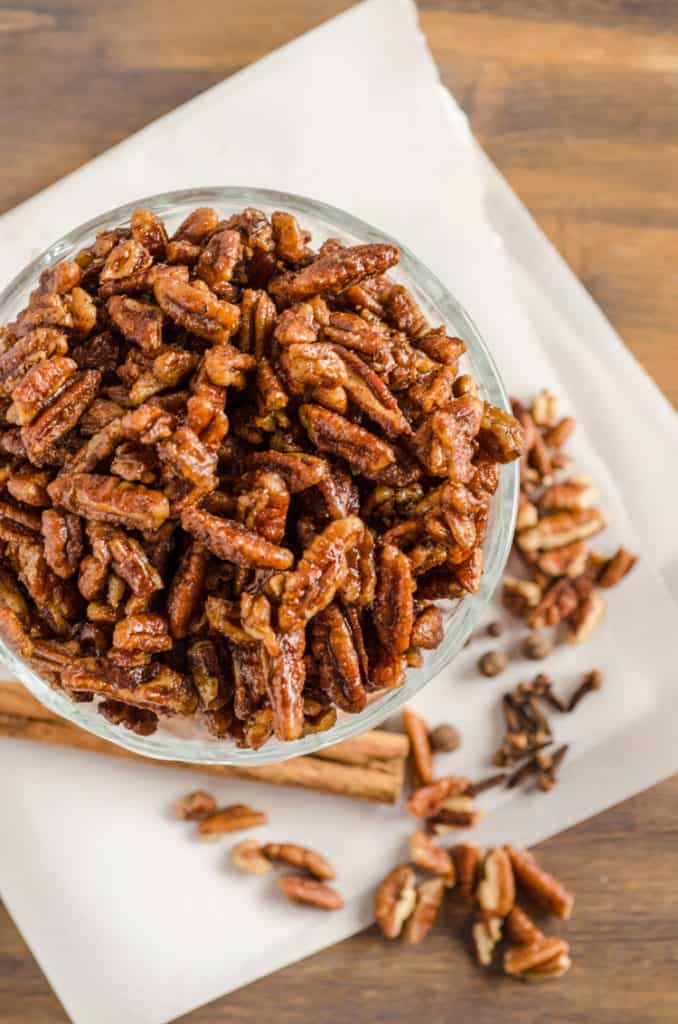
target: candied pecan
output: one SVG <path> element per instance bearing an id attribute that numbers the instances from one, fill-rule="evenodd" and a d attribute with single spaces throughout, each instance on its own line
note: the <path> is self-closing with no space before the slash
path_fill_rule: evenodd
<path id="1" fill-rule="evenodd" d="M 444 630 L 442 612 L 436 607 L 432 605 L 423 610 L 414 620 L 410 641 L 414 646 L 429 649 L 436 649 L 443 640 Z"/>
<path id="2" fill-rule="evenodd" d="M 114 700 L 106 700 L 99 703 L 96 711 L 114 725 L 121 725 L 141 736 L 151 735 L 157 729 L 158 721 L 157 715 L 152 710 L 135 708 Z"/>
<path id="3" fill-rule="evenodd" d="M 273 724 L 276 737 L 282 740 L 294 740 L 302 734 L 304 721 L 302 694 L 305 682 L 305 664 L 304 660 L 305 634 L 302 628 L 282 634 L 279 638 L 277 651 L 270 657 L 267 685 L 270 702 L 273 713 Z"/>
<path id="4" fill-rule="evenodd" d="M 152 211 L 144 208 L 140 208 L 133 211 L 130 222 L 132 238 L 145 248 L 155 259 L 162 260 L 165 256 L 167 244 L 167 234 L 163 223 Z"/>
<path id="5" fill-rule="evenodd" d="M 197 695 L 192 685 L 186 677 L 165 665 L 155 662 L 128 669 L 119 668 L 108 658 L 85 657 L 75 660 L 63 669 L 62 676 L 64 685 L 74 690 L 98 694 L 136 706 L 182 715 L 190 715 L 195 711 L 197 704 Z"/>
<path id="6" fill-rule="evenodd" d="M 169 276 L 164 276 L 156 280 L 154 287 L 154 295 L 162 311 L 172 320 L 198 336 L 212 342 L 227 342 L 231 336 L 238 328 L 240 313 L 239 307 L 218 299 L 210 293 Z"/>
<path id="7" fill-rule="evenodd" d="M 373 620 L 377 634 L 384 648 L 397 654 L 405 653 L 409 647 L 414 618 L 413 601 L 414 584 L 409 559 L 394 545 L 384 545 L 380 550 L 377 565 L 377 581 L 373 614 Z"/>
<path id="8" fill-rule="evenodd" d="M 321 689 L 338 708 L 356 714 L 366 706 L 366 694 L 362 679 L 360 662 L 355 646 L 352 632 L 341 610 L 335 602 L 316 615 L 311 624 L 313 653 L 318 669 L 318 684 Z"/>
<path id="9" fill-rule="evenodd" d="M 238 643 L 236 637 L 231 637 L 235 642 L 231 649 L 234 696 L 234 713 L 238 719 L 245 720 L 261 705 L 267 696 L 268 663 L 263 644 L 252 642 L 248 636 L 249 644 Z"/>
<path id="10" fill-rule="evenodd" d="M 281 369 L 286 383 L 291 393 L 297 396 L 307 396 L 340 413 L 345 412 L 347 403 L 346 394 L 342 386 L 349 380 L 344 364 L 331 345 L 320 343 L 303 343 L 295 342 L 283 351 L 280 360 Z"/>
<path id="11" fill-rule="evenodd" d="M 162 328 L 163 316 L 161 311 L 154 305 L 136 300 L 127 296 L 115 295 L 108 300 L 107 311 L 113 323 L 127 341 L 137 345 L 143 350 L 149 352 L 159 351 L 162 344 Z"/>
<path id="12" fill-rule="evenodd" d="M 242 294 L 240 326 L 236 336 L 240 350 L 252 353 L 259 359 L 268 354 L 276 318 L 276 310 L 274 304 L 266 292 L 252 289 L 245 289 Z"/>
<path id="13" fill-rule="evenodd" d="M 42 545 L 28 540 L 22 540 L 16 544 L 12 556 L 15 560 L 17 575 L 35 604 L 39 615 L 57 635 L 65 635 L 71 632 L 70 622 L 78 613 L 80 609 L 77 593 L 66 587 L 50 568 L 43 553 Z"/>
<path id="14" fill-rule="evenodd" d="M 393 438 L 403 434 L 411 434 L 412 430 L 396 399 L 375 371 L 370 368 L 357 354 L 335 345 L 334 350 L 340 358 L 344 368 L 346 379 L 342 382 L 353 403 L 380 427 L 388 437 Z"/>
<path id="15" fill-rule="evenodd" d="M 235 739 L 238 746 L 256 750 L 263 746 L 273 734 L 273 710 L 269 707 L 263 707 L 258 709 L 242 723 L 242 734 Z"/>
<path id="16" fill-rule="evenodd" d="M 13 472 L 8 469 L 6 488 L 10 495 L 18 501 L 37 508 L 43 508 L 51 503 L 46 489 L 50 479 L 48 472 L 38 470 L 30 465 L 26 465 Z"/>
<path id="17" fill-rule="evenodd" d="M 334 889 L 321 882 L 303 875 L 290 874 L 279 877 L 278 886 L 289 900 L 296 902 L 313 906 L 325 910 L 338 910 L 343 908 L 344 902 L 340 894 Z"/>
<path id="18" fill-rule="evenodd" d="M 216 231 L 219 221 L 218 213 L 212 208 L 206 207 L 199 207 L 192 211 L 180 224 L 172 236 L 172 240 L 184 240 L 196 245 L 201 243 Z"/>
<path id="19" fill-rule="evenodd" d="M 221 658 L 217 646 L 211 639 L 200 639 L 192 643 L 188 650 L 188 663 L 192 681 L 199 694 L 202 706 L 207 709 L 217 709 L 223 706 L 226 700 L 226 680 Z"/>
<path id="20" fill-rule="evenodd" d="M 269 290 L 273 298 L 282 305 L 288 305 L 325 292 L 335 293 L 369 276 L 382 273 L 399 261 L 399 251 L 395 246 L 384 244 L 369 244 L 346 248 L 330 255 L 320 256 L 305 268 L 295 272 L 287 272 L 273 277 L 269 283 Z"/>
<path id="21" fill-rule="evenodd" d="M 298 266 L 303 265 L 312 260 L 313 254 L 307 245 L 311 238 L 310 233 L 301 229 L 295 217 L 290 213 L 283 211 L 275 211 L 271 217 L 271 227 L 278 257 L 285 262 Z"/>
<path id="22" fill-rule="evenodd" d="M 321 881 L 331 880 L 336 877 L 336 873 L 325 857 L 315 851 L 299 845 L 288 843 L 267 843 L 262 848 L 262 854 L 270 860 L 284 863 L 301 871 L 306 871 Z"/>
<path id="23" fill-rule="evenodd" d="M 341 589 L 341 596 L 344 603 L 348 605 L 358 605 L 362 607 L 368 607 L 373 604 L 375 596 L 377 579 L 374 552 L 375 547 L 373 538 L 369 529 L 364 529 L 361 537 L 357 544 L 347 552 L 347 577 Z"/>
<path id="24" fill-rule="evenodd" d="M 125 482 L 111 476 L 103 476 L 87 473 L 70 473 L 60 476 L 48 486 L 48 492 L 54 503 L 88 519 L 100 522 L 125 525 L 134 528 L 145 530 L 157 529 L 169 515 L 169 504 L 165 495 L 158 491 Z"/>
<path id="25" fill-rule="evenodd" d="M 79 516 L 53 509 L 45 509 L 42 514 L 41 527 L 44 545 L 44 553 L 47 564 L 57 576 L 67 579 L 75 574 L 81 562 L 83 551 L 82 532 Z"/>
<path id="26" fill-rule="evenodd" d="M 66 355 L 69 345 L 65 334 L 50 327 L 39 327 L 29 332 L 0 354 L 0 395 L 9 396 L 19 380 L 37 363 L 54 355 Z"/>
<path id="27" fill-rule="evenodd" d="M 188 634 L 190 624 L 197 612 L 204 589 L 207 566 L 207 554 L 203 546 L 197 542 L 192 542 L 186 550 L 170 586 L 167 602 L 167 609 L 170 633 L 173 637 L 182 638 Z"/>
<path id="28" fill-rule="evenodd" d="M 311 618 L 330 604 L 339 588 L 343 583 L 348 570 L 346 559 L 347 553 L 359 540 L 364 527 L 360 519 L 353 516 L 331 522 L 307 547 L 298 563 L 296 570 L 287 577 L 278 614 L 279 627 L 285 632 L 302 628 Z"/>
<path id="29" fill-rule="evenodd" d="M 346 460 L 355 473 L 368 476 L 375 474 L 395 461 L 395 454 L 391 446 L 373 434 L 349 420 L 318 405 L 304 404 L 299 408 L 299 417 L 311 440 L 322 451 L 336 455 Z"/>
<path id="30" fill-rule="evenodd" d="M 246 567 L 255 566 L 264 568 L 287 569 L 292 565 L 293 557 L 292 552 L 271 543 L 258 534 L 248 530 L 237 521 L 220 518 L 204 511 L 194 508 L 188 508 L 182 512 L 181 521 L 183 528 L 215 555 L 225 561 L 231 561 Z"/>
<path id="31" fill-rule="evenodd" d="M 142 290 L 144 286 L 146 272 L 150 267 L 153 261 L 153 256 L 139 242 L 131 237 L 122 241 L 108 253 L 99 277 L 100 289 L 101 294 L 110 295 L 119 292 L 127 293 Z"/>
<path id="32" fill-rule="evenodd" d="M 236 505 L 238 517 L 245 527 L 258 533 L 273 543 L 279 543 L 284 537 L 290 500 L 290 493 L 282 477 L 275 472 L 255 471 L 250 478 L 243 481 L 244 489 L 238 496 Z"/>
<path id="33" fill-rule="evenodd" d="M 102 375 L 97 371 L 85 371 L 74 376 L 72 382 L 65 387 L 54 401 L 30 424 L 22 428 L 22 438 L 29 458 L 32 463 L 39 466 L 55 462 L 54 447 L 71 431 L 97 391 Z"/>
<path id="34" fill-rule="evenodd" d="M 224 230 L 213 234 L 206 246 L 201 251 L 196 266 L 196 273 L 198 277 L 204 280 L 215 294 L 219 295 L 224 285 L 229 286 L 233 276 L 234 269 L 243 256 L 243 247 L 240 234 L 234 230 Z"/>
<path id="35" fill-rule="evenodd" d="M 36 364 L 28 371 L 12 393 L 12 405 L 7 413 L 7 419 L 24 427 L 32 422 L 45 405 L 57 395 L 77 370 L 77 365 L 74 360 L 63 356 L 54 356 Z"/>
<path id="36" fill-rule="evenodd" d="M 277 473 L 282 477 L 292 495 L 323 482 L 328 472 L 328 466 L 324 459 L 301 452 L 288 453 L 271 450 L 264 452 L 253 452 L 248 459 L 248 465 L 254 468 Z"/>
<path id="37" fill-rule="evenodd" d="M 113 646 L 122 650 L 141 651 L 153 653 L 171 649 L 172 643 L 168 633 L 167 622 L 162 616 L 152 613 L 145 613 L 125 618 L 116 623 L 113 633 Z"/>

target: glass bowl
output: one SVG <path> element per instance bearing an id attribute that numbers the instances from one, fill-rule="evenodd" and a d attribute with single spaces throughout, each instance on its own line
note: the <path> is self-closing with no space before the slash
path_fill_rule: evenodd
<path id="1" fill-rule="evenodd" d="M 0 641 L 0 660 L 47 709 L 100 737 L 145 757 L 199 764 L 258 766 L 310 753 L 371 729 L 404 705 L 454 659 L 478 622 L 501 576 L 511 547 L 518 493 L 518 463 L 502 467 L 484 545 L 485 568 L 480 592 L 457 602 L 444 602 L 445 636 L 439 648 L 426 652 L 423 667 L 408 670 L 404 686 L 374 695 L 365 710 L 356 715 L 339 712 L 335 727 L 288 743 L 272 738 L 259 750 L 240 749 L 230 740 L 216 740 L 191 721 L 162 717 L 157 732 L 145 738 L 108 723 L 96 710 L 96 703 L 72 703 L 64 694 L 51 688 L 35 671 Z M 135 207 L 149 207 L 173 229 L 195 206 L 214 206 L 222 217 L 253 205 L 269 215 L 276 209 L 290 210 L 313 235 L 313 246 L 334 235 L 349 243 L 397 243 L 401 253 L 400 265 L 388 273 L 411 290 L 432 324 L 444 323 L 451 334 L 463 338 L 467 346 L 463 367 L 474 375 L 481 397 L 506 410 L 510 409 L 498 370 L 473 321 L 438 278 L 403 245 L 358 218 L 332 206 L 289 193 L 237 187 L 215 187 L 177 191 L 147 197 L 106 212 L 69 232 L 33 260 L 0 294 L 0 325 L 11 321 L 26 304 L 42 270 L 60 260 L 69 259 L 92 240 L 97 231 L 127 223 Z"/>

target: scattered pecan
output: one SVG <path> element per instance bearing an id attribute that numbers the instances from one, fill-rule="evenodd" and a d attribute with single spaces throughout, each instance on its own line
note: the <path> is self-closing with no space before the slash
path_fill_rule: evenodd
<path id="1" fill-rule="evenodd" d="M 271 861 L 284 863 L 300 871 L 306 871 L 321 881 L 336 879 L 335 871 L 326 859 L 320 854 L 308 848 L 294 844 L 286 843 L 267 843 L 262 848 L 263 855 Z"/>
<path id="2" fill-rule="evenodd" d="M 476 843 L 461 843 L 455 845 L 452 850 L 459 890 L 465 900 L 472 903 L 476 901 L 477 878 L 482 858 L 482 851 Z"/>
<path id="3" fill-rule="evenodd" d="M 385 937 L 393 940 L 399 936 L 406 921 L 414 910 L 417 900 L 417 895 L 414 883 L 414 873 L 411 867 L 405 864 L 395 868 L 387 875 L 378 888 L 375 899 L 375 919 Z"/>
<path id="4" fill-rule="evenodd" d="M 439 845 L 423 830 L 419 830 L 411 835 L 409 843 L 410 860 L 416 866 L 444 877 L 446 886 L 451 887 L 455 884 L 455 867 L 450 853 Z"/>
<path id="5" fill-rule="evenodd" d="M 544 937 L 529 944 L 522 944 L 514 946 L 507 950 L 504 956 L 504 970 L 506 974 L 516 977 L 528 977 L 533 970 L 544 967 L 556 960 L 560 961 L 560 967 L 564 964 L 560 958 L 567 955 L 569 948 L 568 943 L 561 939 Z M 564 973 L 563 969 L 558 973 Z M 542 972 L 542 977 L 546 976 Z"/>
<path id="6" fill-rule="evenodd" d="M 512 866 L 508 855 L 504 849 L 497 847 L 487 853 L 482 864 L 482 876 L 477 888 L 477 900 L 480 907 L 485 913 L 491 916 L 505 917 L 512 909 L 515 901 L 515 886 Z"/>
<path id="7" fill-rule="evenodd" d="M 224 834 L 251 828 L 260 825 L 264 825 L 268 823 L 267 815 L 246 805 L 236 804 L 221 809 L 202 818 L 197 829 L 202 838 L 217 838 Z"/>
<path id="8" fill-rule="evenodd" d="M 476 918 L 472 926 L 471 935 L 474 953 L 477 961 L 481 966 L 491 966 L 495 948 L 502 938 L 502 917 L 480 913 Z"/>
<path id="9" fill-rule="evenodd" d="M 607 561 L 600 572 L 597 582 L 600 587 L 609 588 L 616 586 L 633 568 L 638 560 L 638 556 L 622 547 L 621 546 L 612 558 Z"/>
<path id="10" fill-rule="evenodd" d="M 506 850 L 510 858 L 517 884 L 534 903 L 563 920 L 568 919 L 571 915 L 574 898 L 562 885 L 558 880 L 541 869 L 535 860 L 528 852 L 519 850 L 507 845 Z"/>
<path id="11" fill-rule="evenodd" d="M 176 809 L 177 818 L 188 820 L 195 820 L 199 821 L 208 817 L 217 811 L 217 805 L 216 801 L 212 795 L 206 791 L 198 790 L 190 793 L 183 797 L 177 802 Z"/>
<path id="12" fill-rule="evenodd" d="M 403 935 L 404 941 L 409 944 L 417 944 L 423 941 L 433 926 L 441 907 L 445 889 L 445 881 L 441 878 L 431 878 L 422 882 L 417 886 L 415 907 L 404 926 Z"/>
<path id="13" fill-rule="evenodd" d="M 413 793 L 408 800 L 407 805 L 409 810 L 415 817 L 428 818 L 437 814 L 443 806 L 444 802 L 450 798 L 465 793 L 469 785 L 469 779 L 463 776 L 449 776 L 419 787 Z"/>
<path id="14" fill-rule="evenodd" d="M 231 852 L 231 863 L 239 870 L 251 874 L 264 874 L 272 871 L 272 863 L 265 854 L 262 847 L 255 840 L 244 840 L 234 846 Z"/>
<path id="15" fill-rule="evenodd" d="M 317 880 L 303 875 L 289 874 L 279 877 L 278 882 L 279 888 L 290 901 L 305 904 L 325 910 L 339 910 L 343 908 L 344 904 L 343 898 L 336 890 Z"/>

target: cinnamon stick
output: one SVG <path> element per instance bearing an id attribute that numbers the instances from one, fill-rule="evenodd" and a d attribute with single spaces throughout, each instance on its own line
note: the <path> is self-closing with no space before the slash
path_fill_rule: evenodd
<path id="1" fill-rule="evenodd" d="M 382 803 L 394 803 L 399 799 L 403 786 L 408 745 L 406 737 L 374 731 L 325 749 L 312 756 L 303 756 L 274 764 L 255 767 L 208 765 L 188 765 L 184 762 L 162 761 L 143 757 L 91 734 L 48 711 L 21 686 L 15 683 L 0 683 L 0 735 L 58 745 L 152 764 L 184 769 L 191 768 L 212 776 L 240 778 L 277 785 L 298 787 Z M 342 748 L 346 745 L 346 760 L 342 761 Z"/>

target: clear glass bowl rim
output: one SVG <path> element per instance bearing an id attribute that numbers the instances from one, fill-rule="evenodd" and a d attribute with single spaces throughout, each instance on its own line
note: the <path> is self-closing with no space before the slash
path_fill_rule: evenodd
<path id="1" fill-rule="evenodd" d="M 499 581 L 511 550 L 519 488 L 518 463 L 503 466 L 484 547 L 485 567 L 480 594 L 465 597 L 452 616 L 440 648 L 430 653 L 422 669 L 410 670 L 405 684 L 397 690 L 385 691 L 360 714 L 340 717 L 333 728 L 286 743 L 272 739 L 259 750 L 239 749 L 230 741 L 185 737 L 161 731 L 144 738 L 110 724 L 88 704 L 75 704 L 41 679 L 29 665 L 0 640 L 0 663 L 4 664 L 46 708 L 99 737 L 146 758 L 187 763 L 255 767 L 309 754 L 376 727 L 409 701 L 454 659 L 479 621 Z M 454 325 L 454 331 L 465 340 L 475 377 L 484 398 L 507 410 L 511 408 L 496 364 L 471 317 L 432 271 L 402 243 L 357 217 L 331 205 L 307 197 L 274 190 L 233 186 L 217 186 L 171 191 L 138 199 L 107 211 L 74 228 L 33 259 L 0 293 L 0 324 L 6 322 L 19 310 L 11 308 L 15 297 L 32 286 L 44 268 L 71 256 L 100 230 L 126 223 L 136 207 L 147 207 L 162 217 L 184 216 L 197 205 L 228 207 L 262 206 L 289 210 L 302 218 L 314 218 L 332 226 L 332 233 L 351 235 L 362 242 L 382 242 L 397 245 L 401 254 L 398 275 L 442 315 L 442 323 Z"/>

